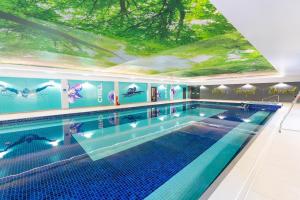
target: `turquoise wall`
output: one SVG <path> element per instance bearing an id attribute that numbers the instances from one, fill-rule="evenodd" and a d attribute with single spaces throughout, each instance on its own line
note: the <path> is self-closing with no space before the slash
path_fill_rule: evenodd
<path id="1" fill-rule="evenodd" d="M 170 100 L 170 90 L 171 86 L 167 84 L 154 84 L 156 83 L 150 85 L 153 87 L 157 87 L 157 90 L 159 94 L 158 95 L 157 101 L 163 101 Z"/>
<path id="2" fill-rule="evenodd" d="M 41 79 L 29 78 L 20 78 L 0 77 L 0 113 L 28 112 L 42 110 L 61 109 L 61 85 L 60 80 Z"/>
<path id="3" fill-rule="evenodd" d="M 0 77 L 0 113 L 32 112 L 33 111 L 50 110 L 61 109 L 61 84 L 60 80 L 53 79 L 22 78 Z M 103 81 L 68 80 L 69 87 L 67 92 L 68 94 L 69 108 L 100 106 L 114 105 L 114 82 Z M 120 104 L 147 102 L 148 90 L 147 91 L 148 83 L 119 82 L 119 100 Z M 159 95 L 158 97 L 158 101 L 165 101 L 171 99 L 171 88 L 175 90 L 174 100 L 179 100 L 183 98 L 183 89 L 187 85 L 174 85 L 153 83 L 152 86 L 157 87 Z M 129 88 L 137 88 L 134 90 L 129 93 Z M 188 91 L 187 93 L 187 99 L 188 97 Z"/>
<path id="4" fill-rule="evenodd" d="M 188 98 L 188 89 L 186 85 L 172 85 L 171 88 L 171 90 L 174 89 L 175 93 L 173 96 L 173 100 L 182 100 L 183 98 L 183 88 L 186 88 L 186 98 Z"/>
<path id="5" fill-rule="evenodd" d="M 119 103 L 122 104 L 134 103 L 143 102 L 147 102 L 147 83 L 137 83 L 123 82 L 119 82 Z M 134 88 L 135 87 L 137 92 L 131 95 L 125 95 L 128 93 L 128 89 L 130 88 Z"/>
<path id="6" fill-rule="evenodd" d="M 113 95 L 114 91 L 114 82 L 91 81 L 75 80 L 69 80 L 68 82 L 69 86 L 68 93 L 69 104 L 69 108 L 87 107 L 98 106 L 114 105 Z"/>

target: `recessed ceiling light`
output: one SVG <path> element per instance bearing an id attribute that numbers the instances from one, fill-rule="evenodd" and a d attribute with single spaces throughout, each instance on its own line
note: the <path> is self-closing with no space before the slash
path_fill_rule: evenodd
<path id="1" fill-rule="evenodd" d="M 218 86 L 219 89 L 227 89 L 229 87 L 227 86 L 226 86 L 222 84 L 223 85 Z"/>
<path id="2" fill-rule="evenodd" d="M 247 89 L 251 89 L 256 87 L 250 84 L 245 84 L 247 85 L 244 85 L 240 88 Z"/>
<path id="3" fill-rule="evenodd" d="M 286 88 L 290 86 L 290 85 L 283 83 L 279 83 L 273 86 L 276 88 Z"/>
<path id="4" fill-rule="evenodd" d="M 207 89 L 207 87 L 203 85 L 202 86 L 201 84 L 200 89 Z"/>

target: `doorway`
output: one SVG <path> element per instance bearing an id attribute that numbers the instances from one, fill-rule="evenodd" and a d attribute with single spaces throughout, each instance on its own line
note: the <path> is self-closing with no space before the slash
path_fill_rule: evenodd
<path id="1" fill-rule="evenodd" d="M 157 100 L 157 87 L 151 87 L 151 102 L 156 102 Z"/>
<path id="2" fill-rule="evenodd" d="M 186 87 L 184 87 L 183 90 L 183 99 L 186 99 L 186 94 L 187 90 L 186 92 Z"/>

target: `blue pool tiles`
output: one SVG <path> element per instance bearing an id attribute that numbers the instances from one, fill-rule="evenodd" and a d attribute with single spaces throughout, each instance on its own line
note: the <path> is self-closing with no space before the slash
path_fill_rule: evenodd
<path id="1" fill-rule="evenodd" d="M 232 129 L 240 124 L 243 118 L 246 119 L 255 113 L 255 111 L 247 111 L 227 105 L 221 105 L 223 109 L 229 109 L 221 114 L 226 117 L 228 121 L 221 121 L 225 127 L 219 128 L 207 126 L 190 126 L 153 140 L 93 162 L 87 155 L 73 162 L 71 161 L 66 164 L 59 165 L 58 167 L 49 167 L 49 170 L 34 173 L 30 173 L 19 178 L 9 180 L 4 178 L 0 183 L 0 199 L 142 199 L 146 197 L 166 182 L 172 177 L 204 152 L 225 135 Z M 120 124 L 125 124 L 141 118 L 146 118 L 148 116 L 140 113 L 137 115 L 120 117 L 118 120 Z M 67 157 L 73 153 L 82 155 L 83 151 L 75 141 L 74 148 Z M 208 124 L 220 119 L 219 114 L 201 121 Z M 194 109 L 200 106 L 196 104 L 183 109 Z M 248 138 L 252 138 L 251 133 Z M 106 123 L 109 126 L 113 124 Z"/>
<path id="2" fill-rule="evenodd" d="M 30 175 L 20 180 L 13 181 L 2 185 L 0 191 L 1 199 L 42 199 L 46 197 L 50 199 L 139 199 L 143 199 L 164 183 L 207 149 L 226 134 L 228 130 L 204 127 L 196 132 L 192 129 L 185 128 L 183 131 L 177 131 L 162 137 L 108 157 L 94 162 L 87 157 L 74 163 L 69 163 L 68 165 L 50 170 L 45 173 Z"/>

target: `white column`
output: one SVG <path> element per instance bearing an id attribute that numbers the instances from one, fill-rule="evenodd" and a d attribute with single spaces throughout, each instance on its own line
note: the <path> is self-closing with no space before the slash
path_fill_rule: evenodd
<path id="1" fill-rule="evenodd" d="M 169 93 L 170 97 L 170 101 L 173 101 L 174 99 L 174 97 L 171 91 L 171 90 L 173 86 L 173 84 L 171 84 L 170 87 Z"/>
<path id="2" fill-rule="evenodd" d="M 62 79 L 61 82 L 61 103 L 62 109 L 69 109 L 68 94 L 68 80 Z"/>
<path id="3" fill-rule="evenodd" d="M 147 102 L 151 102 L 151 83 L 148 83 L 147 86 Z"/>

